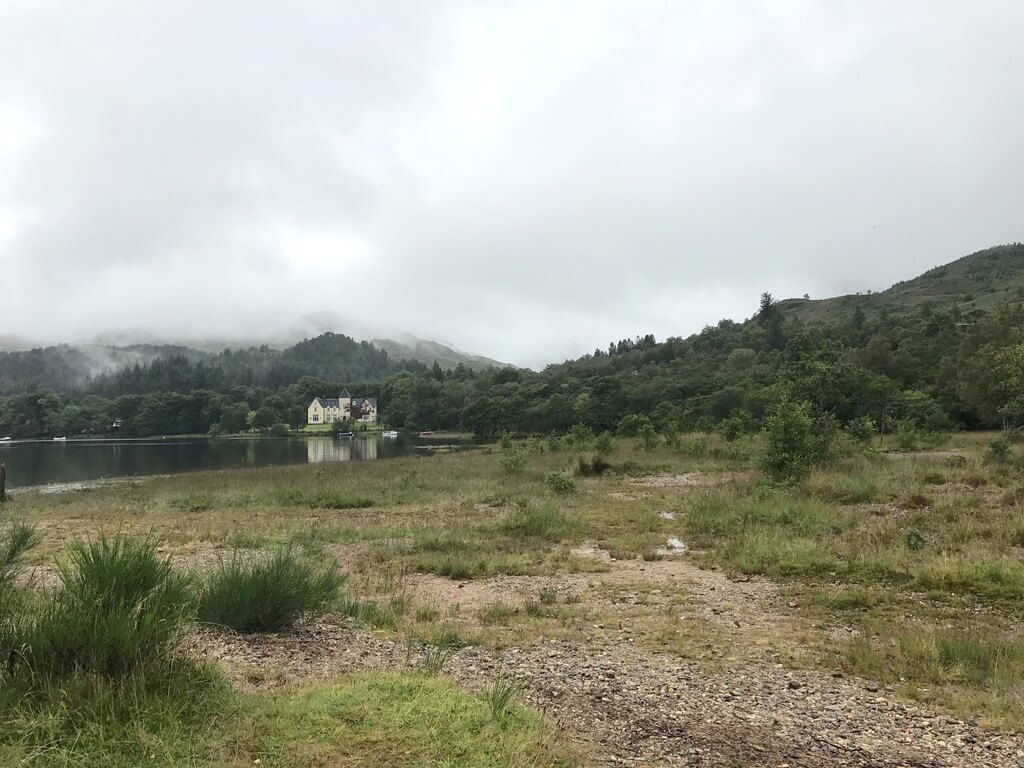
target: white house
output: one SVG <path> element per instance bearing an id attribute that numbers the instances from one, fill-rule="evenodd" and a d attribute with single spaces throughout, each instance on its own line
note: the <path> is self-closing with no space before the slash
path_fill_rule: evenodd
<path id="1" fill-rule="evenodd" d="M 336 421 L 347 420 L 366 422 L 377 422 L 377 398 L 352 398 L 347 389 L 343 389 L 337 399 L 325 398 L 315 398 L 307 408 L 307 424 L 332 423 Z"/>

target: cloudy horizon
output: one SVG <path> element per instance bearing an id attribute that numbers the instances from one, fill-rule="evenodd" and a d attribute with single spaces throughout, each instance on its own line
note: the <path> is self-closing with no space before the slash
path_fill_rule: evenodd
<path id="1" fill-rule="evenodd" d="M 53 343 L 126 333 L 161 338 L 275 338 L 320 311 L 350 318 L 337 330 L 363 336 L 405 332 L 520 365 L 538 368 L 638 334 L 686 335 L 720 319 L 752 315 L 760 292 L 818 298 L 887 286 L 984 247 L 1023 239 L 1024 77 L 1019 45 L 1024 4 L 1013 2 L 790 3 L 688 2 L 336 3 L 68 3 L 0 0 L 0 335 Z"/>

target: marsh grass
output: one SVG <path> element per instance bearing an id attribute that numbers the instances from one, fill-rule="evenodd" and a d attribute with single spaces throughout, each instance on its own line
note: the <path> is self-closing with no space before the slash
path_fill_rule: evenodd
<path id="1" fill-rule="evenodd" d="M 203 591 L 199 606 L 198 617 L 201 622 L 228 627 L 241 633 L 276 631 L 292 625 L 301 617 L 322 609 L 335 597 L 344 580 L 335 567 L 321 567 L 299 556 L 294 549 L 280 549 L 269 559 L 247 563 L 235 552 L 229 560 L 222 561 Z"/>

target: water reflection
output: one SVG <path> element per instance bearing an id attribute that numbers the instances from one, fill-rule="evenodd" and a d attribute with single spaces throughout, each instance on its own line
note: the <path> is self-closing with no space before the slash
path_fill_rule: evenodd
<path id="1" fill-rule="evenodd" d="M 169 474 L 207 469 L 383 459 L 416 453 L 422 455 L 432 453 L 428 451 L 413 451 L 418 446 L 454 442 L 449 438 L 423 439 L 403 436 L 395 440 L 365 435 L 338 439 L 328 437 L 292 438 L 156 439 L 115 441 L 103 440 L 72 440 L 60 443 L 49 441 L 17 441 L 0 443 L 0 461 L 8 464 L 8 485 L 10 489 L 56 483 L 73 483 L 113 477 Z M 454 441 L 469 446 L 474 441 Z"/>

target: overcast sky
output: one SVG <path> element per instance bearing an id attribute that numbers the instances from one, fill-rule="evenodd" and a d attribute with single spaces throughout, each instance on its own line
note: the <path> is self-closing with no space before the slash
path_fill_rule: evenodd
<path id="1" fill-rule="evenodd" d="M 338 313 L 341 330 L 360 335 L 401 330 L 534 368 L 635 334 L 686 335 L 725 316 L 740 319 L 754 312 L 760 292 L 818 297 L 883 287 L 975 250 L 1024 238 L 1024 2 L 1001 1 L 642 2 L 200 2 L 0 0 L 0 336 L 55 342 L 121 331 L 161 338 L 275 336 L 318 310 Z"/>

